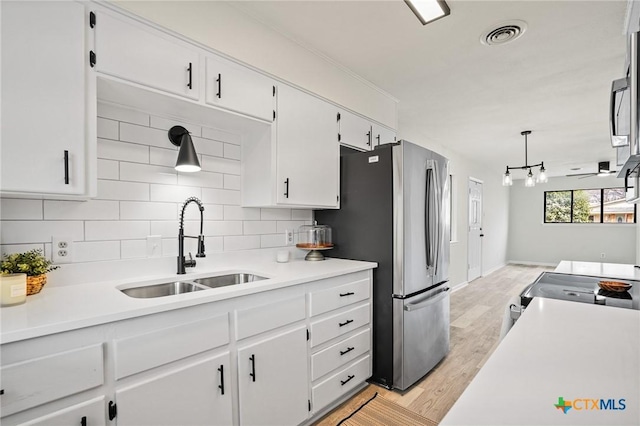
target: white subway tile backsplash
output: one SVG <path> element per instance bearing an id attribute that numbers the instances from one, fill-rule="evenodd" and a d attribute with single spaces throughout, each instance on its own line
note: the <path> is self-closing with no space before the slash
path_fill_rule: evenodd
<path id="1" fill-rule="evenodd" d="M 202 198 L 202 189 L 195 187 L 180 186 L 172 185 L 164 185 L 150 184 L 150 201 L 173 202 L 180 203 L 184 202 L 187 198 L 192 197 Z"/>
<path id="2" fill-rule="evenodd" d="M 177 256 L 178 252 L 178 243 L 177 238 L 170 238 L 168 239 L 162 239 L 162 256 Z M 185 256 L 189 256 L 186 254 L 190 252 L 192 253 L 197 252 L 197 241 L 194 246 L 194 241 L 185 240 Z"/>
<path id="3" fill-rule="evenodd" d="M 74 245 L 73 261 L 76 262 L 103 261 L 120 259 L 120 241 L 99 241 L 95 242 L 75 242 Z"/>
<path id="4" fill-rule="evenodd" d="M 261 208 L 261 220 L 291 220 L 291 209 L 287 209 L 285 208 L 281 209 L 273 208 Z"/>
<path id="5" fill-rule="evenodd" d="M 231 251 L 244 250 L 255 249 L 260 248 L 261 240 L 260 236 L 256 235 L 257 236 L 232 236 L 224 237 L 224 251 Z"/>
<path id="6" fill-rule="evenodd" d="M 139 183 L 103 180 L 98 179 L 98 184 L 97 199 L 116 200 L 129 200 L 148 201 L 150 197 L 149 183 Z"/>
<path id="7" fill-rule="evenodd" d="M 241 168 L 240 161 L 209 156 L 207 155 L 203 155 L 201 164 L 202 170 L 223 173 L 227 174 L 240 175 L 241 173 Z"/>
<path id="8" fill-rule="evenodd" d="M 177 237 L 178 234 L 179 224 L 177 220 L 173 221 L 150 221 L 150 231 L 151 235 L 159 235 L 163 238 Z M 184 228 L 185 235 L 196 236 L 200 234 L 200 224 L 199 219 L 196 221 L 185 221 Z M 204 231 L 204 235 L 211 235 L 208 230 L 208 228 L 205 224 Z"/>
<path id="9" fill-rule="evenodd" d="M 195 173 L 178 173 L 178 184 L 185 186 L 192 186 L 214 188 L 223 188 L 223 175 L 219 173 L 215 173 L 207 172 L 200 171 Z"/>
<path id="10" fill-rule="evenodd" d="M 276 232 L 276 221 L 244 221 L 244 235 L 252 235 L 271 234 Z"/>
<path id="11" fill-rule="evenodd" d="M 83 221 L 2 221 L 2 232 L 0 244 L 18 244 L 51 242 L 52 236 L 58 235 L 71 237 L 73 241 L 82 241 L 84 238 Z"/>
<path id="12" fill-rule="evenodd" d="M 144 182 L 149 183 L 167 184 L 171 185 L 177 183 L 177 173 L 174 168 L 151 165 L 120 162 L 120 179 L 124 181 Z"/>
<path id="13" fill-rule="evenodd" d="M 137 125 L 124 123 L 120 123 L 120 140 L 122 141 L 165 148 L 173 146 L 168 137 L 167 131 L 158 129 L 154 129 Z"/>
<path id="14" fill-rule="evenodd" d="M 118 240 L 137 239 L 146 238 L 150 233 L 150 225 L 148 221 L 87 221 L 85 224 L 85 241 L 95 241 L 99 240 L 103 241 Z"/>
<path id="15" fill-rule="evenodd" d="M 205 203 L 229 205 L 240 205 L 240 191 L 220 189 L 214 189 L 202 188 L 202 201 Z"/>
<path id="16" fill-rule="evenodd" d="M 205 236 L 220 236 L 239 235 L 243 234 L 243 221 L 205 221 L 204 224 L 203 231 Z"/>
<path id="17" fill-rule="evenodd" d="M 292 209 L 291 214 L 291 219 L 296 220 L 312 221 L 313 219 L 313 212 L 312 210 L 304 209 Z"/>
<path id="18" fill-rule="evenodd" d="M 113 160 L 97 159 L 97 175 L 98 179 L 119 180 L 119 162 Z"/>
<path id="19" fill-rule="evenodd" d="M 147 257 L 147 244 L 146 240 L 125 240 L 120 242 L 121 244 L 121 259 L 138 258 L 143 258 Z M 162 247 L 157 248 L 161 255 Z"/>
<path id="20" fill-rule="evenodd" d="M 266 248 L 281 247 L 286 246 L 286 242 L 284 234 L 272 234 L 270 235 L 261 235 L 261 248 Z"/>
<path id="21" fill-rule="evenodd" d="M 260 208 L 248 208 L 232 205 L 224 205 L 224 220 L 260 220 Z"/>
<path id="22" fill-rule="evenodd" d="M 151 116 L 150 127 L 167 131 L 174 126 L 181 126 L 185 128 L 189 133 L 192 137 L 197 136 L 201 136 L 202 132 L 202 127 L 197 125 L 176 120 L 154 116 Z"/>
<path id="23" fill-rule="evenodd" d="M 2 198 L 4 199 L 0 199 L 0 215 L 3 220 L 43 220 L 43 200 L 21 199 Z"/>
<path id="24" fill-rule="evenodd" d="M 98 158 L 104 159 L 117 160 L 139 163 L 149 163 L 149 147 L 147 146 L 120 142 L 103 139 L 98 139 L 97 144 L 97 152 Z"/>
<path id="25" fill-rule="evenodd" d="M 212 156 L 221 157 L 223 156 L 223 143 L 216 141 L 196 137 L 192 137 L 192 139 L 195 149 L 198 154 L 204 154 Z"/>
<path id="26" fill-rule="evenodd" d="M 149 125 L 149 115 L 145 113 L 101 102 L 99 102 L 97 108 L 97 116 L 123 122 L 132 123 L 147 126 Z"/>
<path id="27" fill-rule="evenodd" d="M 203 127 L 202 130 L 202 137 L 208 139 L 229 143 L 239 145 L 241 144 L 241 135 L 231 133 L 218 129 Z"/>
<path id="28" fill-rule="evenodd" d="M 97 118 L 97 137 L 107 139 L 118 140 L 119 136 L 119 125 L 118 121 L 102 118 Z"/>
<path id="29" fill-rule="evenodd" d="M 304 225 L 308 223 L 304 221 L 278 221 L 277 224 L 277 228 L 276 232 L 284 234 L 285 230 L 291 230 L 295 232 L 297 232 L 298 228 L 303 225 Z"/>
<path id="30" fill-rule="evenodd" d="M 126 201 L 122 201 L 120 204 L 120 220 L 172 220 L 177 221 L 177 212 L 175 203 L 144 202 Z"/>
<path id="31" fill-rule="evenodd" d="M 236 175 L 231 175 L 225 174 L 224 177 L 224 189 L 240 190 L 241 188 L 241 177 Z"/>
<path id="32" fill-rule="evenodd" d="M 35 249 L 41 250 L 44 255 L 44 244 L 10 244 L 6 245 L 0 245 L 0 255 L 7 255 L 17 253 L 21 253 Z"/>
<path id="33" fill-rule="evenodd" d="M 205 209 L 203 213 L 203 219 L 209 221 L 220 220 L 224 220 L 224 210 L 222 205 L 210 204 L 204 204 Z M 184 216 L 186 220 L 200 221 L 200 213 L 199 209 L 195 206 L 189 206 L 185 211 Z M 177 208 L 178 216 L 179 217 L 180 212 L 182 204 L 176 204 Z"/>
<path id="34" fill-rule="evenodd" d="M 241 148 L 239 145 L 235 145 L 227 143 L 225 143 L 224 146 L 224 157 L 230 159 L 240 160 L 241 158 Z"/>
<path id="35" fill-rule="evenodd" d="M 165 166 L 174 168 L 177 160 L 178 152 L 177 148 L 175 149 L 168 148 L 168 149 L 154 147 L 150 147 L 150 164 Z"/>
<path id="36" fill-rule="evenodd" d="M 44 220 L 119 220 L 119 216 L 118 201 L 93 200 L 85 201 L 62 201 L 44 200 Z"/>

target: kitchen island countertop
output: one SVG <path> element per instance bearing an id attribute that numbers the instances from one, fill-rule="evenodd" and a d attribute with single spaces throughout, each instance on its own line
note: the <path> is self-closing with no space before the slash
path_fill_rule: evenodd
<path id="1" fill-rule="evenodd" d="M 442 421 L 440 425 L 640 425 L 640 311 L 550 299 L 535 298 Z M 561 402 L 574 404 L 566 412 L 556 407 Z"/>
<path id="2" fill-rule="evenodd" d="M 631 264 L 606 263 L 594 262 L 572 261 L 568 261 L 562 260 L 553 272 L 575 275 L 584 275 L 600 277 L 623 279 L 624 280 L 640 280 L 640 269 Z"/>

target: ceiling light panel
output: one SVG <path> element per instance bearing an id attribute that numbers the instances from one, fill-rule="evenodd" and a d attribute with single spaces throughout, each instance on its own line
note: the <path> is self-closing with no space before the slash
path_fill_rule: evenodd
<path id="1" fill-rule="evenodd" d="M 423 25 L 434 21 L 450 14 L 450 9 L 444 0 L 405 0 L 406 3 L 416 15 Z"/>

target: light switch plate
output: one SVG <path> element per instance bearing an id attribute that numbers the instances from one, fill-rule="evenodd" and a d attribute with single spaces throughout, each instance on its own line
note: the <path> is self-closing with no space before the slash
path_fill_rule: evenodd
<path id="1" fill-rule="evenodd" d="M 161 237 L 160 235 L 152 235 L 147 237 L 147 257 L 153 258 L 154 257 L 161 257 L 162 248 Z"/>

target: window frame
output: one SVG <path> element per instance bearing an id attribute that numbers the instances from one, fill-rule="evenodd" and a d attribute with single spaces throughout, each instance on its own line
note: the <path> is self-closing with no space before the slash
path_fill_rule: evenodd
<path id="1" fill-rule="evenodd" d="M 637 204 L 633 204 L 634 222 L 604 222 L 604 194 L 605 190 L 618 189 L 625 189 L 622 187 L 606 187 L 604 188 L 591 188 L 571 189 L 544 191 L 543 196 L 543 224 L 605 224 L 619 225 L 620 224 L 625 225 L 637 224 Z M 600 222 L 574 222 L 574 191 L 594 191 L 599 189 L 600 193 Z M 546 211 L 547 213 L 547 194 L 555 192 L 568 192 L 569 190 L 571 195 L 570 200 L 570 222 L 555 222 L 547 221 Z"/>

